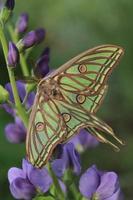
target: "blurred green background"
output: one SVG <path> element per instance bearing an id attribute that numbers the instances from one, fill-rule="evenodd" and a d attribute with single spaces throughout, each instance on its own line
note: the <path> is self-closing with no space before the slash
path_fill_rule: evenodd
<path id="1" fill-rule="evenodd" d="M 16 0 L 16 6 L 14 12 L 13 21 L 15 21 L 21 12 L 25 11 L 29 13 L 30 19 L 29 30 L 42 26 L 46 28 L 47 34 L 44 46 L 48 45 L 51 49 L 51 67 L 56 68 L 74 56 L 87 49 L 102 44 L 106 44 L 108 43 L 120 45 L 125 49 L 125 54 L 119 65 L 115 70 L 109 81 L 110 85 L 108 93 L 103 105 L 97 115 L 99 116 L 111 125 L 117 134 L 126 141 L 126 146 L 121 148 L 120 153 L 116 153 L 109 147 L 105 145 L 100 145 L 94 149 L 89 149 L 82 157 L 83 170 L 96 163 L 99 169 L 115 170 L 119 175 L 122 188 L 126 200 L 132 200 L 133 198 L 133 150 L 133 90 L 133 25 L 132 21 L 133 17 L 133 0 L 72 0 L 36 0 L 22 0 L 24 1 Z M 7 172 L 10 167 L 15 166 L 21 166 L 21 160 L 25 153 L 25 146 L 10 144 L 6 139 L 4 133 L 4 126 L 13 120 L 0 108 L 0 191 L 0 199 L 7 200 L 13 199 L 10 194 L 7 182 Z M 0 67 L 0 83 L 5 84 L 8 80 L 6 70 L 4 67 Z M 40 48 L 36 46 L 36 48 L 30 57 L 30 61 L 35 60 L 36 56 L 40 54 Z M 0 56 L 0 63 L 3 65 L 3 55 L 1 51 Z"/>

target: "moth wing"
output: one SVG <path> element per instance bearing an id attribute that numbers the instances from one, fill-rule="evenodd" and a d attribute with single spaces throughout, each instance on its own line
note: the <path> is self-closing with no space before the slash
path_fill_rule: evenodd
<path id="1" fill-rule="evenodd" d="M 32 111 L 31 113 L 29 126 L 26 141 L 26 147 L 27 157 L 30 162 L 35 166 L 38 168 L 40 168 L 44 165 L 46 164 L 50 157 L 55 146 L 63 141 L 66 135 L 66 127 L 63 119 L 61 115 L 60 114 L 58 109 L 54 103 L 54 101 L 50 100 L 46 102 L 44 101 L 43 96 L 42 96 L 38 93 L 35 100 Z"/>
<path id="2" fill-rule="evenodd" d="M 112 71 L 119 61 L 124 52 L 122 47 L 117 46 L 113 45 L 103 45 L 86 51 L 77 56 L 69 61 L 65 64 L 63 65 L 51 75 L 57 82 L 61 89 L 68 92 L 79 93 L 86 93 L 90 95 L 94 95 L 98 94 L 103 87 L 103 86 L 107 84 L 107 82 L 108 78 Z"/>
<path id="3" fill-rule="evenodd" d="M 121 140 L 117 138 L 114 132 L 111 127 L 97 117 L 93 114 L 89 112 L 77 105 L 69 102 L 67 101 L 55 101 L 55 102 L 58 107 L 61 114 L 62 115 L 67 128 L 67 136 L 65 142 L 70 139 L 73 135 L 77 134 L 81 129 L 85 128 L 100 141 L 104 143 L 110 144 L 112 146 L 117 150 L 119 149 L 118 147 L 107 139 L 108 136 L 110 136 L 115 139 L 118 143 L 123 144 Z"/>

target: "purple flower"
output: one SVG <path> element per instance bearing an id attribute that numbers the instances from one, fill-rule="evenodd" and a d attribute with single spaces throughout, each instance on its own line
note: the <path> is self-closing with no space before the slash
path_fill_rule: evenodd
<path id="1" fill-rule="evenodd" d="M 8 61 L 8 66 L 13 67 L 14 67 L 18 64 L 19 60 L 19 52 L 16 46 L 13 42 L 9 42 L 9 47 L 7 59 Z"/>
<path id="2" fill-rule="evenodd" d="M 41 78 L 42 78 L 48 74 L 49 72 L 49 62 L 50 58 L 49 57 L 49 52 L 50 54 L 49 48 L 45 48 L 45 49 L 42 54 L 40 58 L 37 60 L 36 65 L 34 72 L 36 76 L 36 77 Z"/>
<path id="3" fill-rule="evenodd" d="M 20 81 L 16 81 L 16 83 L 17 87 L 21 102 L 23 102 L 24 99 L 26 95 L 26 88 L 25 84 Z M 35 97 L 35 93 L 33 92 L 31 92 L 28 96 L 27 100 L 25 104 L 26 108 L 29 109 L 33 104 L 33 102 Z M 7 104 L 3 104 L 4 109 L 10 114 L 13 116 L 15 116 L 16 112 L 15 111 L 11 106 Z M 13 103 L 14 103 L 14 99 L 11 86 L 10 83 L 7 83 L 5 86 L 6 89 L 9 93 L 10 97 L 10 101 Z"/>
<path id="4" fill-rule="evenodd" d="M 48 173 L 48 172 L 45 168 L 41 169 L 37 169 L 32 166 L 27 160 L 23 159 L 22 165 L 22 169 L 21 169 L 14 167 L 10 168 L 8 172 L 8 178 L 10 185 L 10 190 L 14 198 L 19 199 L 31 200 L 36 194 L 36 192 L 37 190 L 43 193 L 47 192 L 49 189 L 52 183 L 52 180 Z"/>
<path id="5" fill-rule="evenodd" d="M 5 132 L 6 138 L 7 138 L 9 142 L 14 143 L 20 143 L 25 141 L 26 137 L 26 130 L 21 120 L 17 117 L 15 119 L 15 123 L 11 123 L 7 124 L 5 128 Z"/>
<path id="6" fill-rule="evenodd" d="M 40 29 L 37 29 L 33 31 L 28 32 L 24 37 L 23 39 L 19 41 L 18 46 L 18 47 L 20 50 L 21 52 L 24 48 L 25 49 L 29 48 L 35 45 L 40 43 L 45 37 L 45 30 L 42 28 L 38 28 Z"/>
<path id="7" fill-rule="evenodd" d="M 67 144 L 63 146 L 63 145 L 58 146 L 61 148 L 61 153 L 59 153 L 58 159 L 55 159 L 52 163 L 52 168 L 55 173 L 58 177 L 62 177 L 66 169 L 70 168 L 69 167 L 73 169 L 74 173 L 78 175 L 81 171 L 81 168 L 79 155 L 75 149 L 73 144 L 71 143 L 67 143 Z"/>
<path id="8" fill-rule="evenodd" d="M 43 28 L 39 28 L 35 30 L 36 34 L 36 42 L 37 44 L 43 41 L 45 37 L 45 30 Z"/>
<path id="9" fill-rule="evenodd" d="M 19 18 L 16 25 L 16 29 L 17 33 L 24 33 L 26 30 L 28 26 L 29 17 L 27 13 L 22 13 Z"/>
<path id="10" fill-rule="evenodd" d="M 117 174 L 114 172 L 103 172 L 98 170 L 94 164 L 92 167 L 91 167 L 81 176 L 79 184 L 79 189 L 83 196 L 87 197 L 85 198 L 90 198 L 100 200 L 121 200 L 121 195 L 119 183 Z"/>
<path id="11" fill-rule="evenodd" d="M 97 139 L 86 131 L 85 129 L 82 129 L 79 134 L 73 137 L 69 142 L 74 144 L 75 148 L 80 152 L 81 152 L 90 147 L 96 147 L 99 143 Z"/>
<path id="12" fill-rule="evenodd" d="M 33 47 L 31 46 L 35 45 L 36 41 L 36 32 L 35 31 L 32 31 L 28 32 L 22 40 L 22 44 L 25 49 L 28 48 Z"/>
<path id="13" fill-rule="evenodd" d="M 15 5 L 15 0 L 7 0 L 5 4 L 5 5 L 9 10 L 13 10 Z"/>

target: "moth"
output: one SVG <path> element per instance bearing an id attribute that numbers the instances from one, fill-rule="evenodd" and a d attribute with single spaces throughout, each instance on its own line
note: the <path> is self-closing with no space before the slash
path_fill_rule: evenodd
<path id="1" fill-rule="evenodd" d="M 119 151 L 119 148 L 112 142 L 107 138 L 110 136 L 115 139 L 118 143 L 123 144 L 121 140 L 117 138 L 112 128 L 103 121 L 96 116 L 96 113 L 100 106 L 107 92 L 108 87 L 107 83 L 108 79 L 114 68 L 118 63 L 124 52 L 123 48 L 119 46 L 113 45 L 102 45 L 86 51 L 80 54 L 72 59 L 66 63 L 49 75 L 40 81 L 37 88 L 37 92 L 30 116 L 29 125 L 26 142 L 26 150 L 28 159 L 35 167 L 40 168 L 44 166 L 47 163 L 51 156 L 53 151 L 57 145 L 61 143 L 65 143 L 74 135 L 78 133 L 81 129 L 85 128 L 90 133 L 96 137 L 100 142 L 109 144 Z"/>

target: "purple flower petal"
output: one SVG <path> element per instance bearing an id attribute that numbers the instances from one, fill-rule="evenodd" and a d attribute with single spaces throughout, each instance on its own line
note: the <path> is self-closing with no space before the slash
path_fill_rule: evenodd
<path id="1" fill-rule="evenodd" d="M 29 180 L 30 177 L 30 173 L 34 167 L 33 168 L 33 164 L 32 166 L 26 159 L 23 159 L 22 162 L 22 168 L 25 174 L 26 174 Z"/>
<path id="2" fill-rule="evenodd" d="M 22 171 L 24 170 L 14 167 L 13 167 L 9 169 L 8 174 L 8 178 L 10 185 L 16 178 L 20 177 L 18 178 L 26 178 L 26 174 Z"/>
<path id="3" fill-rule="evenodd" d="M 9 42 L 9 47 L 7 59 L 8 61 L 8 66 L 10 67 L 14 67 L 18 64 L 19 60 L 19 52 L 16 46 L 13 42 Z"/>
<path id="4" fill-rule="evenodd" d="M 26 130 L 23 124 L 19 118 L 16 118 L 16 123 L 12 123 L 8 124 L 5 128 L 5 132 L 6 138 L 7 138 L 9 142 L 14 143 L 20 143 L 25 141 L 26 137 Z"/>
<path id="5" fill-rule="evenodd" d="M 101 177 L 101 182 L 99 186 L 96 191 L 96 192 L 100 197 L 101 199 L 105 199 L 111 197 L 119 187 L 118 181 L 118 177 L 116 173 L 112 172 L 108 172 L 104 173 Z"/>
<path id="6" fill-rule="evenodd" d="M 9 83 L 8 82 L 5 86 L 6 90 L 9 92 L 10 96 L 10 101 L 13 102 L 14 102 L 14 99 L 12 91 L 11 84 Z"/>
<path id="7" fill-rule="evenodd" d="M 41 28 L 39 28 L 35 30 L 36 34 L 36 42 L 37 44 L 43 41 L 45 37 L 46 31 L 45 33 L 45 29 Z"/>
<path id="8" fill-rule="evenodd" d="M 34 197 L 36 193 L 36 191 L 33 185 L 30 184 L 28 180 L 21 178 L 17 178 L 11 183 L 10 188 L 10 190 L 12 194 L 15 197 L 13 198 L 20 199 L 31 200 L 33 196 Z"/>
<path id="9" fill-rule="evenodd" d="M 79 155 L 75 149 L 73 144 L 71 143 L 69 143 L 65 145 L 66 150 L 67 149 L 69 161 L 69 166 L 72 167 L 75 174 L 79 175 L 81 171 L 80 159 Z"/>
<path id="10" fill-rule="evenodd" d="M 52 183 L 52 180 L 48 173 L 49 172 L 45 169 L 38 169 L 34 168 L 30 171 L 29 178 L 30 181 L 35 187 L 40 189 L 40 191 L 45 192 L 47 192 L 49 189 Z"/>
<path id="11" fill-rule="evenodd" d="M 5 5 L 9 10 L 13 10 L 15 5 L 15 0 L 7 0 L 5 4 Z"/>
<path id="12" fill-rule="evenodd" d="M 30 92 L 32 93 L 29 93 L 26 104 L 26 106 L 28 109 L 33 105 L 35 97 L 35 93 L 34 92 Z"/>
<path id="13" fill-rule="evenodd" d="M 17 87 L 21 102 L 23 102 L 24 99 L 26 94 L 26 88 L 25 84 L 20 81 L 16 81 L 16 83 Z M 35 93 L 33 92 L 31 92 L 28 96 L 26 103 L 26 107 L 29 109 L 33 104 L 35 96 Z M 10 101 L 14 103 L 14 99 L 11 86 L 10 83 L 7 83 L 5 86 L 6 89 L 9 93 L 10 97 Z M 14 112 L 12 108 L 9 108 L 11 107 L 7 104 L 3 104 L 3 106 L 6 110 L 6 111 L 14 116 Z"/>
<path id="14" fill-rule="evenodd" d="M 36 32 L 35 31 L 31 31 L 27 33 L 21 41 L 23 46 L 23 48 L 26 48 L 24 49 L 29 48 L 36 44 Z"/>
<path id="15" fill-rule="evenodd" d="M 63 162 L 63 159 L 55 159 L 52 163 L 52 168 L 57 177 L 62 177 L 67 167 L 66 168 L 66 163 Z"/>
<path id="16" fill-rule="evenodd" d="M 2 103 L 2 107 L 6 110 L 5 111 L 14 117 L 15 115 L 15 111 L 12 107 L 11 109 L 11 105 L 10 107 L 9 105 L 4 103 L 3 105 Z"/>
<path id="17" fill-rule="evenodd" d="M 91 198 L 95 192 L 98 186 L 100 181 L 100 177 L 98 173 L 97 172 L 97 168 L 96 170 L 95 166 L 90 167 L 82 176 L 81 176 L 79 184 L 79 189 L 82 195 L 88 198 Z"/>
<path id="18" fill-rule="evenodd" d="M 52 167 L 56 175 L 59 177 L 63 176 L 64 173 L 66 169 L 70 167 L 77 175 L 81 172 L 81 168 L 79 155 L 74 148 L 74 145 L 71 143 L 67 143 L 66 145 L 62 145 L 62 153 L 60 153 L 59 158 L 60 159 L 55 159 L 52 164 Z"/>
<path id="19" fill-rule="evenodd" d="M 16 31 L 19 33 L 24 33 L 26 30 L 28 26 L 29 17 L 27 13 L 22 13 L 19 18 L 16 25 Z"/>
<path id="20" fill-rule="evenodd" d="M 22 102 L 26 94 L 25 86 L 24 83 L 20 82 L 21 81 L 16 81 L 17 88 L 19 95 L 21 99 Z M 12 84 L 8 83 L 5 85 L 5 89 L 6 88 L 10 95 L 10 101 L 14 103 L 14 99 L 12 90 L 11 85 Z"/>
<path id="21" fill-rule="evenodd" d="M 50 50 L 47 46 L 47 48 L 45 48 L 40 57 L 36 62 L 36 66 L 34 72 L 35 76 L 39 78 L 42 78 L 46 76 L 49 72 L 49 63 L 50 57 L 49 59 L 50 55 Z"/>
<path id="22" fill-rule="evenodd" d="M 105 199 L 106 200 L 123 200 L 123 197 L 121 193 L 120 188 L 110 197 Z"/>
<path id="23" fill-rule="evenodd" d="M 70 142 L 74 144 L 75 148 L 76 146 L 78 150 L 79 148 L 79 151 L 82 150 L 80 151 L 84 150 L 89 147 L 94 147 L 98 145 L 99 143 L 97 139 L 93 136 L 90 134 L 89 133 L 89 132 L 84 129 L 82 129 L 79 134 L 73 137 L 70 141 Z"/>
<path id="24" fill-rule="evenodd" d="M 46 47 L 41 54 L 41 56 L 48 55 L 49 57 L 50 53 L 50 48 L 48 47 Z"/>
<path id="25" fill-rule="evenodd" d="M 46 76 L 49 72 L 49 67 L 48 63 L 49 61 L 49 57 L 46 55 L 45 55 L 41 57 L 37 60 L 36 65 L 36 67 L 34 71 L 35 75 L 39 78 L 42 78 Z"/>
<path id="26" fill-rule="evenodd" d="M 58 180 L 61 188 L 64 193 L 68 192 L 67 191 L 66 185 L 64 183 L 64 181 L 63 183 L 60 179 Z"/>

